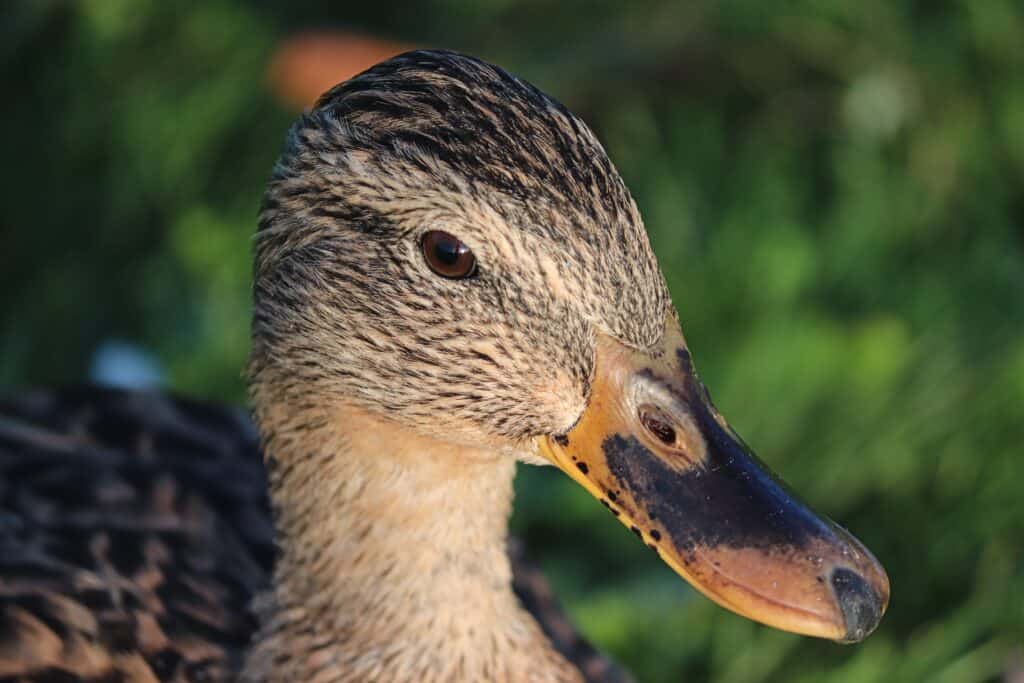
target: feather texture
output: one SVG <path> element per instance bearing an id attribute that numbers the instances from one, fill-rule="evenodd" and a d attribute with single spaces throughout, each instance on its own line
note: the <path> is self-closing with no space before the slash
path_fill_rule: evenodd
<path id="1" fill-rule="evenodd" d="M 0 683 L 216 682 L 233 680 L 257 625 L 250 601 L 269 580 L 274 551 L 265 477 L 254 427 L 243 410 L 151 393 L 83 387 L 57 392 L 32 392 L 0 401 Z M 598 653 L 570 626 L 542 575 L 524 559 L 522 543 L 511 543 L 515 591 L 560 652 L 596 683 L 628 681 L 610 660 Z"/>

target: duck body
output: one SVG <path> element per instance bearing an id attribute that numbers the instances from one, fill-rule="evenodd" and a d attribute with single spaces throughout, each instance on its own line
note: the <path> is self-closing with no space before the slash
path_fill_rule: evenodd
<path id="1" fill-rule="evenodd" d="M 56 391 L 32 391 L 0 400 L 0 680 L 4 683 L 193 682 L 236 681 L 258 624 L 252 600 L 270 584 L 275 551 L 265 471 L 256 428 L 244 409 L 155 393 L 85 386 Z M 515 593 L 565 658 L 596 683 L 616 683 L 629 680 L 609 659 L 596 651 L 570 626 L 541 573 L 525 559 L 521 542 L 509 546 Z"/>

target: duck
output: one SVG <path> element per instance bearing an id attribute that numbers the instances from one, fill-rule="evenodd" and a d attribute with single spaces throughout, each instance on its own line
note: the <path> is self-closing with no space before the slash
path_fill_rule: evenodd
<path id="1" fill-rule="evenodd" d="M 625 681 L 628 675 L 577 635 L 507 532 L 517 464 L 555 466 L 579 484 L 696 590 L 727 609 L 771 627 L 846 643 L 860 642 L 876 628 L 889 602 L 889 581 L 882 566 L 851 533 L 808 507 L 761 462 L 719 413 L 699 377 L 635 201 L 590 127 L 558 101 L 494 64 L 448 50 L 416 50 L 393 57 L 330 89 L 292 126 L 266 188 L 255 237 L 248 411 L 157 393 L 87 387 L 23 392 L 0 403 L 0 681 L 495 682 Z"/>

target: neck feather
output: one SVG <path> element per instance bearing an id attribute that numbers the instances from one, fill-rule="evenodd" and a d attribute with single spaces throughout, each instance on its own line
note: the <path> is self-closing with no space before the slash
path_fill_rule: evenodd
<path id="1" fill-rule="evenodd" d="M 535 621 L 522 609 L 512 590 L 506 540 L 515 464 L 509 458 L 463 449 L 412 433 L 365 412 L 346 408 L 330 414 L 287 414 L 283 411 L 257 410 L 268 461 L 280 554 L 274 576 L 274 588 L 260 600 L 262 627 L 248 660 L 243 681 L 356 681 L 360 680 L 429 681 L 579 681 L 579 673 L 555 652 Z"/>

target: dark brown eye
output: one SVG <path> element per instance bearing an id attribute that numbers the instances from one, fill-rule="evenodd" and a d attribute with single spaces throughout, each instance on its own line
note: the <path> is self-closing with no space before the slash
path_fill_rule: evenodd
<path id="1" fill-rule="evenodd" d="M 422 238 L 421 247 L 427 263 L 434 272 L 446 278 L 458 279 L 473 276 L 476 271 L 476 260 L 471 250 L 463 243 L 454 236 L 446 232 L 434 230 L 426 233 Z"/>

